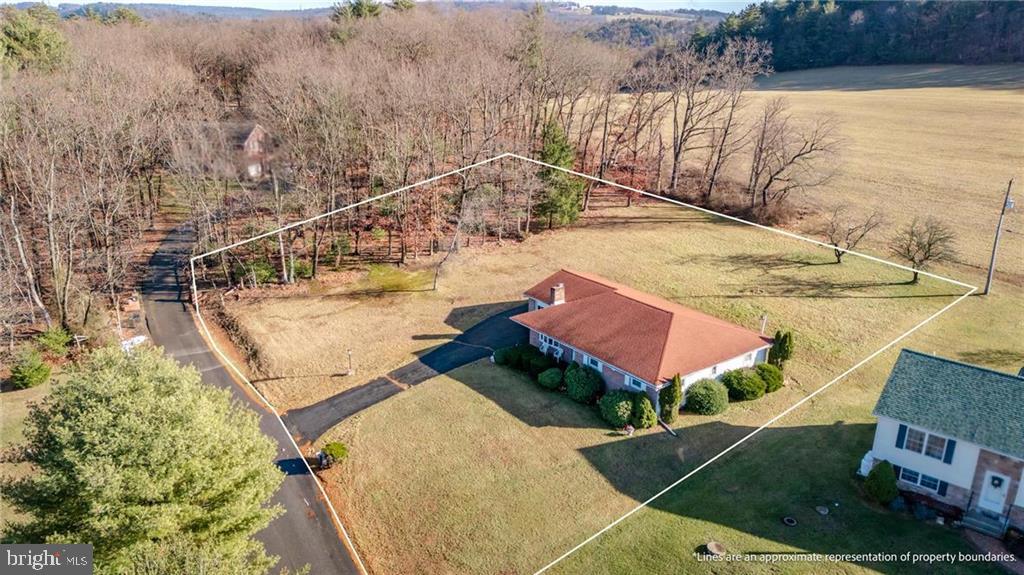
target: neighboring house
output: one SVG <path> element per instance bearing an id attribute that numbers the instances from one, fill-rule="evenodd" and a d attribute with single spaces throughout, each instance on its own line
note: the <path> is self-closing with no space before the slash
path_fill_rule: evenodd
<path id="1" fill-rule="evenodd" d="M 530 329 L 530 344 L 565 362 L 575 362 L 592 367 L 601 373 L 608 389 L 621 389 L 646 392 L 657 408 L 659 390 L 670 383 L 676 374 L 682 376 L 684 389 L 702 378 L 717 378 L 729 370 L 753 366 L 766 360 L 771 340 L 758 333 L 655 296 L 618 284 L 598 276 L 562 269 L 526 291 L 529 310 L 510 319 Z"/>
<path id="2" fill-rule="evenodd" d="M 926 496 L 926 501 L 953 507 L 964 513 L 963 521 L 966 526 L 997 536 L 1002 535 L 1010 525 L 1024 530 L 1024 489 L 1021 485 L 1024 468 L 1024 378 L 909 350 L 903 350 L 892 371 L 874 411 L 878 421 L 872 450 L 865 455 L 861 470 L 864 475 L 879 461 L 888 460 L 896 469 L 899 489 Z"/>
<path id="3" fill-rule="evenodd" d="M 236 151 L 239 169 L 247 178 L 255 180 L 264 176 L 268 169 L 271 145 L 271 138 L 269 132 L 259 124 L 254 124 L 242 122 L 234 122 L 227 126 L 232 141 Z"/>

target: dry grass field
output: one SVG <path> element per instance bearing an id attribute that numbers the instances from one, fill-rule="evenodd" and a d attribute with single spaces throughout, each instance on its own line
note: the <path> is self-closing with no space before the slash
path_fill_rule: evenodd
<path id="1" fill-rule="evenodd" d="M 842 203 L 867 212 L 877 207 L 890 220 L 885 233 L 879 234 L 867 245 L 881 251 L 890 233 L 918 216 L 934 215 L 948 222 L 959 235 L 960 261 L 979 270 L 987 267 L 993 235 L 1007 181 L 1016 176 L 1016 198 L 1024 198 L 1024 65 L 990 66 L 932 65 L 821 69 L 780 74 L 763 81 L 753 94 L 756 101 L 777 97 L 786 97 L 796 114 L 835 113 L 846 141 L 837 178 L 806 200 L 826 208 Z M 1024 220 L 1019 209 L 1009 220 L 1002 246 L 1001 277 L 1024 285 Z M 813 232 L 816 221 L 802 223 L 803 231 Z"/>

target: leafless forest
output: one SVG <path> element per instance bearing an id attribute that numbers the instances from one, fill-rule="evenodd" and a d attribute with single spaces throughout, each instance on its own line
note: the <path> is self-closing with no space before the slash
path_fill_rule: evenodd
<path id="1" fill-rule="evenodd" d="M 826 182 L 839 147 L 838 127 L 830 117 L 795 117 L 781 99 L 752 110 L 744 97 L 757 75 L 769 74 L 770 45 L 738 38 L 700 50 L 683 44 L 640 52 L 599 45 L 559 28 L 541 12 L 443 11 L 420 5 L 367 17 L 350 14 L 331 20 L 95 22 L 87 20 L 51 22 L 61 40 L 61 58 L 53 66 L 8 66 L 0 93 L 0 185 L 3 213 L 0 222 L 0 298 L 7 349 L 28 326 L 58 325 L 77 332 L 88 331 L 99 313 L 137 285 L 139 274 L 133 267 L 141 240 L 170 202 L 184 211 L 197 234 L 196 254 L 505 152 L 517 152 L 633 186 L 768 222 L 784 217 L 794 192 Z M 409 192 L 290 231 L 239 254 L 208 261 L 210 270 L 232 283 L 293 282 L 382 242 L 395 264 L 438 251 L 460 233 L 511 241 L 552 226 L 570 224 L 588 205 L 592 189 L 584 183 L 503 163 L 465 178 L 443 181 L 426 192 Z M 247 142 L 257 124 L 264 134 L 251 150 Z"/>

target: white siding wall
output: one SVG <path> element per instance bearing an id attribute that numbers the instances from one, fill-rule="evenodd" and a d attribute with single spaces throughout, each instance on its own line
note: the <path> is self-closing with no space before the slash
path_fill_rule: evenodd
<path id="1" fill-rule="evenodd" d="M 872 450 L 875 458 L 886 460 L 895 465 L 909 468 L 920 473 L 926 474 L 953 485 L 969 490 L 972 486 L 980 450 L 977 445 L 954 438 L 957 441 L 952 462 L 948 464 L 928 456 L 903 449 L 896 448 L 896 439 L 900 422 L 886 417 L 879 417 Z M 913 428 L 928 430 L 918 426 L 908 425 Z"/>
<path id="2" fill-rule="evenodd" d="M 767 347 L 751 353 L 751 358 L 747 360 L 746 353 L 713 366 L 706 369 L 688 374 L 683 377 L 683 385 L 684 391 L 691 385 L 696 382 L 703 379 L 717 379 L 723 374 L 728 371 L 736 369 L 752 367 L 757 364 L 766 362 L 768 349 Z M 713 367 L 717 367 L 716 373 L 712 374 Z"/>

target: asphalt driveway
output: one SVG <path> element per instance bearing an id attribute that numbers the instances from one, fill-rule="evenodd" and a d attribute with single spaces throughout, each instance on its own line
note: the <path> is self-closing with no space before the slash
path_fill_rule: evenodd
<path id="1" fill-rule="evenodd" d="M 497 348 L 513 345 L 527 340 L 528 333 L 526 329 L 507 318 L 527 310 L 525 304 L 496 314 L 478 323 L 452 340 L 425 354 L 418 359 L 360 386 L 350 389 L 312 405 L 286 412 L 282 418 L 299 443 L 314 442 L 324 433 L 345 419 L 375 404 L 404 390 L 462 366 L 487 357 Z"/>

